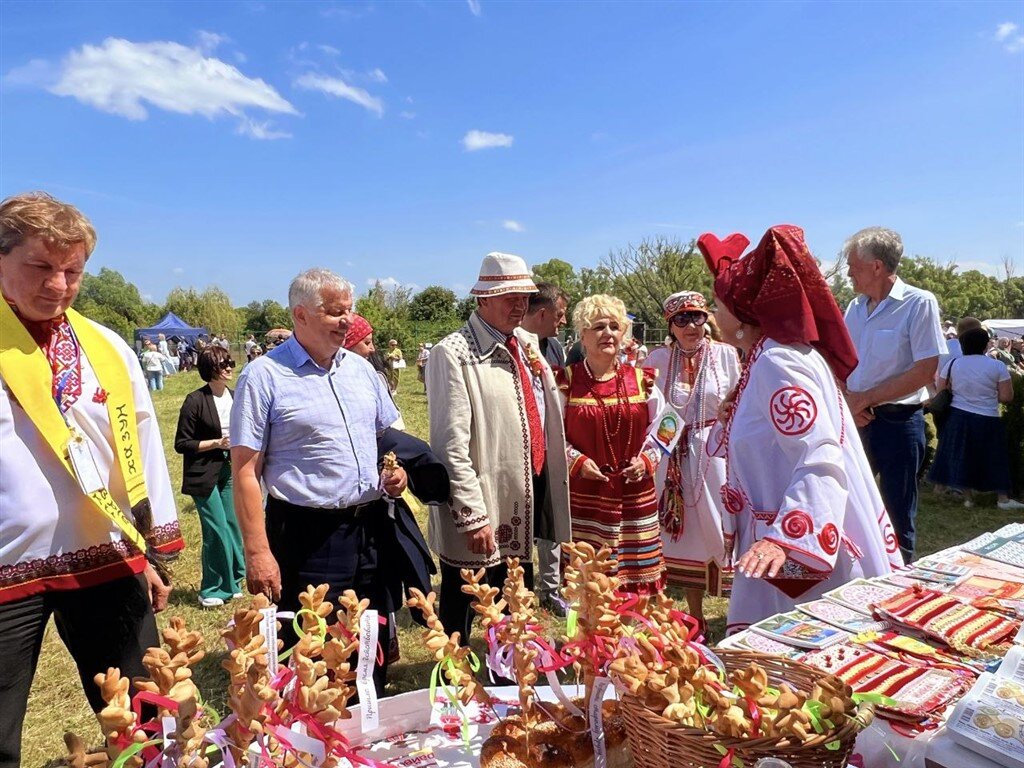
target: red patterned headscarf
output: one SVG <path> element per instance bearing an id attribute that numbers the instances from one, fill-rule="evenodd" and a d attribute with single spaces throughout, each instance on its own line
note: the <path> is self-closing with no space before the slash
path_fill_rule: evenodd
<path id="1" fill-rule="evenodd" d="M 353 312 L 343 345 L 345 349 L 350 350 L 367 336 L 373 333 L 373 328 L 365 317 Z"/>
<path id="2" fill-rule="evenodd" d="M 698 245 L 715 279 L 715 294 L 740 321 L 760 327 L 765 336 L 783 344 L 802 343 L 813 345 L 826 358 L 836 376 L 844 383 L 859 361 L 842 314 L 816 262 L 807 248 L 802 229 L 791 225 L 779 225 L 769 229 L 756 248 L 745 256 L 740 257 L 750 241 L 741 234 L 733 234 L 721 241 L 713 234 L 702 234 L 698 240 Z"/>

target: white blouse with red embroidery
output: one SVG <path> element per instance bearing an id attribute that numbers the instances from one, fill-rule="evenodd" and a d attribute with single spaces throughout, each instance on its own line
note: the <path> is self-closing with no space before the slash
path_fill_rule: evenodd
<path id="1" fill-rule="evenodd" d="M 903 564 L 896 539 L 868 463 L 850 411 L 826 360 L 808 345 L 782 345 L 769 339 L 752 351 L 749 369 L 745 372 L 724 447 L 727 452 L 728 478 L 721 494 L 736 523 L 735 560 L 759 540 L 769 540 L 784 549 L 788 558 L 776 580 L 752 579 L 737 572 L 728 614 L 730 632 L 816 597 L 854 577 L 882 575 Z"/>

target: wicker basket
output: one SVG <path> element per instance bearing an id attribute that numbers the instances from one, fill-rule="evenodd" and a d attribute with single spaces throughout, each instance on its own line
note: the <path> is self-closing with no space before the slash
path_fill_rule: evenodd
<path id="1" fill-rule="evenodd" d="M 723 762 L 723 754 L 715 745 L 734 750 L 734 755 L 749 768 L 760 758 L 775 757 L 786 761 L 796 768 L 843 768 L 847 763 L 861 726 L 849 717 L 833 731 L 815 736 L 806 742 L 792 743 L 785 737 L 746 739 L 729 738 L 677 723 L 648 708 L 634 695 L 621 696 L 621 711 L 628 725 L 628 736 L 636 768 L 716 768 Z M 750 662 L 756 662 L 766 670 L 770 683 L 775 686 L 784 682 L 794 689 L 809 693 L 817 680 L 828 676 L 814 667 L 782 657 L 737 650 L 715 651 L 729 671 L 747 667 Z M 873 716 L 873 706 L 861 703 L 857 713 L 859 720 L 868 724 Z M 838 741 L 839 749 L 828 749 L 826 745 Z"/>

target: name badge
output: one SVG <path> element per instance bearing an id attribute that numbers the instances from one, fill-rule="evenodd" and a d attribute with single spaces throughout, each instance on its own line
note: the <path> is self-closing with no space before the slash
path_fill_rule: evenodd
<path id="1" fill-rule="evenodd" d="M 75 432 L 67 445 L 68 457 L 76 478 L 83 492 L 87 495 L 102 490 L 105 486 L 101 477 L 89 443 L 81 433 Z"/>

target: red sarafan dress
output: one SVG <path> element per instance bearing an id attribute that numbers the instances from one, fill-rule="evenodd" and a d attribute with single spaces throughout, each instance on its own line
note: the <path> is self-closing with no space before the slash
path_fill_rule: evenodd
<path id="1" fill-rule="evenodd" d="M 614 378 L 599 383 L 593 379 L 584 363 L 580 362 L 557 372 L 556 379 L 565 400 L 565 426 L 570 476 L 570 508 L 574 541 L 590 542 L 594 547 L 609 546 L 618 565 L 617 574 L 625 591 L 646 594 L 660 592 L 664 585 L 664 569 L 657 500 L 653 475 L 660 458 L 660 450 L 647 441 L 648 428 L 661 409 L 663 401 L 654 383 L 655 371 L 622 364 L 618 368 Z M 642 457 L 648 469 L 645 479 L 635 483 L 626 483 L 621 472 L 637 454 Z M 609 478 L 608 482 L 580 478 L 580 468 L 587 458 L 592 459 Z"/>

